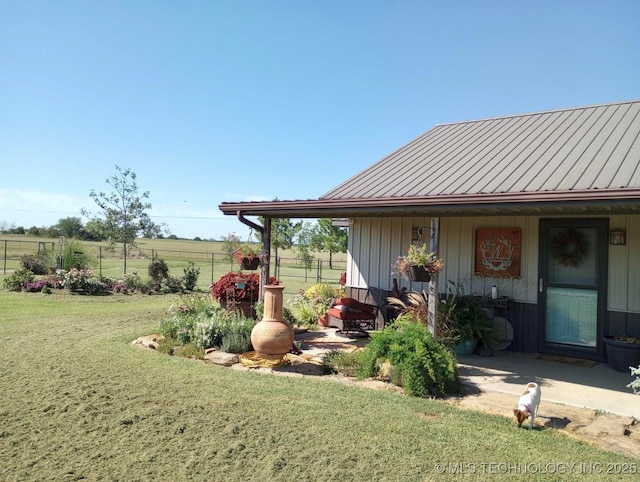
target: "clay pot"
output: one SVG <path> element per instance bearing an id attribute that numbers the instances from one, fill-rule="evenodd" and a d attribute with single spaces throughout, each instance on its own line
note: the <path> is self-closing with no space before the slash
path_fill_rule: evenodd
<path id="1" fill-rule="evenodd" d="M 294 330 L 283 318 L 283 293 L 284 287 L 279 285 L 265 285 L 264 306 L 264 312 L 263 319 L 255 325 L 251 333 L 251 340 L 253 347 L 257 354 L 266 359 L 275 360 L 282 359 L 289 351 L 293 345 L 294 337 Z"/>

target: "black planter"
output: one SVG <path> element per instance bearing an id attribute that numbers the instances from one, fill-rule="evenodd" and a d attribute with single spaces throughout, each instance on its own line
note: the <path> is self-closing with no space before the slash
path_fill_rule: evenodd
<path id="1" fill-rule="evenodd" d="M 410 266 L 407 273 L 407 276 L 410 281 L 421 282 L 430 282 L 430 274 L 424 267 L 418 266 Z"/>
<path id="2" fill-rule="evenodd" d="M 640 365 L 640 344 L 621 341 L 617 340 L 612 337 L 602 337 L 606 347 L 607 364 L 617 371 L 628 372 L 630 366 L 636 367 Z"/>
<path id="3" fill-rule="evenodd" d="M 242 269 L 251 270 L 256 270 L 258 267 L 260 263 L 260 259 L 257 257 L 250 258 L 248 257 L 244 257 L 241 262 L 240 265 Z"/>

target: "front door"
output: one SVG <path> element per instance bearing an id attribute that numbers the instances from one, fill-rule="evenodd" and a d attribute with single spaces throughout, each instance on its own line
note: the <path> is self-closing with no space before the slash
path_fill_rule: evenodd
<path id="1" fill-rule="evenodd" d="M 539 323 L 539 352 L 603 360 L 603 347 L 602 338 L 606 313 L 608 249 L 608 219 L 541 219 L 540 224 L 540 245 L 538 291 Z"/>

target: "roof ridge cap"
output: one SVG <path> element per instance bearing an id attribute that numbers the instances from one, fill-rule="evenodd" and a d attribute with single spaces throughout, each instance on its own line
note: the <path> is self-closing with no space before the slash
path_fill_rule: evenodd
<path id="1" fill-rule="evenodd" d="M 556 109 L 551 109 L 534 112 L 508 115 L 498 116 L 461 121 L 457 121 L 446 123 L 435 124 L 434 127 L 450 126 L 464 124 L 487 121 L 517 118 L 521 117 L 546 114 L 560 112 L 566 112 L 585 109 L 602 107 L 617 106 L 628 104 L 639 103 L 640 99 L 638 100 L 632 100 L 616 102 L 596 104 Z"/>

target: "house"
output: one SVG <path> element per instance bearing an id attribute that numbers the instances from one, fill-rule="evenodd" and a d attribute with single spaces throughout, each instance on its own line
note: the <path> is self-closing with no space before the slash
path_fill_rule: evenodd
<path id="1" fill-rule="evenodd" d="M 625 333 L 640 337 L 640 101 L 631 101 L 438 125 L 316 199 L 306 200 L 238 203 L 226 202 L 219 206 L 224 214 L 243 216 L 264 216 L 267 234 L 273 217 L 311 218 L 328 217 L 350 220 L 347 279 L 348 291 L 356 298 L 372 286 L 390 289 L 392 282 L 390 267 L 398 255 L 405 254 L 408 245 L 421 240 L 431 242 L 447 265 L 429 289 L 445 294 L 451 282 L 468 292 L 489 295 L 493 286 L 502 302 L 496 307 L 513 329 L 512 350 L 582 357 L 600 361 L 604 359 L 603 336 Z M 401 281 L 407 288 L 421 290 L 428 286 Z"/>

